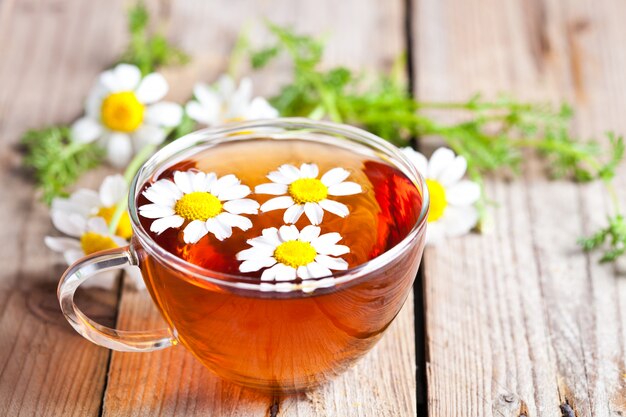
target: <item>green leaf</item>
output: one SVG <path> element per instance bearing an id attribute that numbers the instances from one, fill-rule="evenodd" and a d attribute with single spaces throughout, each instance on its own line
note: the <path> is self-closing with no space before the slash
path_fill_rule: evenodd
<path id="1" fill-rule="evenodd" d="M 23 165 L 32 172 L 37 183 L 43 194 L 43 200 L 49 204 L 54 197 L 66 195 L 66 188 L 75 183 L 78 178 L 85 172 L 99 165 L 102 161 L 103 151 L 93 143 L 78 143 L 71 140 L 69 128 L 64 126 L 55 126 L 49 128 L 27 131 L 22 138 L 21 142 L 25 149 L 25 155 L 23 161 Z"/>

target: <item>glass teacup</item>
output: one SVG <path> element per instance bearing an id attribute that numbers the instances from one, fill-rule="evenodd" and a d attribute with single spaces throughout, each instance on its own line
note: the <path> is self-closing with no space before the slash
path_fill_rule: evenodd
<path id="1" fill-rule="evenodd" d="M 403 154 L 396 148 L 374 135 L 350 126 L 302 119 L 274 119 L 241 123 L 197 132 L 179 139 L 160 150 L 139 170 L 132 183 L 129 195 L 129 210 L 134 234 L 130 246 L 102 252 L 83 258 L 69 268 L 59 283 L 58 294 L 62 310 L 70 324 L 87 339 L 102 346 L 121 351 L 145 352 L 182 344 L 212 371 L 227 380 L 252 388 L 273 392 L 292 392 L 313 388 L 345 370 L 374 346 L 400 310 L 411 289 L 423 251 L 428 207 L 428 194 L 423 180 Z M 361 155 L 372 170 L 371 179 L 383 187 L 388 186 L 390 172 L 400 172 L 414 191 L 398 196 L 385 194 L 389 204 L 415 204 L 415 214 L 403 223 L 395 212 L 387 213 L 380 207 L 377 216 L 387 215 L 387 221 L 397 221 L 397 227 L 386 228 L 387 234 L 402 233 L 395 244 L 367 261 L 325 277 L 276 283 L 263 282 L 247 273 L 235 274 L 200 266 L 173 254 L 159 243 L 138 211 L 146 185 L 202 152 L 211 153 L 228 146 L 261 149 L 260 142 L 296 150 L 301 146 L 318 146 L 329 156 L 349 152 Z M 74 294 L 79 285 L 92 275 L 102 271 L 123 268 L 129 265 L 139 266 L 150 294 L 169 327 L 153 331 L 119 331 L 97 324 L 83 314 L 73 303 Z M 249 164 L 261 164 L 264 156 L 258 152 Z M 364 228 L 381 228 L 380 224 L 363 224 Z M 301 158 L 314 158 L 301 151 Z M 402 202 L 392 200 L 402 197 Z"/>

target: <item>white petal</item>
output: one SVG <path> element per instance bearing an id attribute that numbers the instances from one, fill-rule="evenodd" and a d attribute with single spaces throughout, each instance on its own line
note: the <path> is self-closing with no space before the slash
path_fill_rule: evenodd
<path id="1" fill-rule="evenodd" d="M 249 187 L 244 185 L 239 184 L 223 189 L 217 196 L 220 201 L 225 201 L 232 200 L 241 199 L 249 195 L 251 191 Z"/>
<path id="2" fill-rule="evenodd" d="M 228 201 L 223 204 L 224 210 L 230 213 L 235 214 L 258 214 L 259 207 L 259 203 L 254 200 L 248 199 L 238 199 L 236 200 Z"/>
<path id="3" fill-rule="evenodd" d="M 71 137 L 73 141 L 80 143 L 89 143 L 94 141 L 100 137 L 103 133 L 103 129 L 100 123 L 93 119 L 88 117 L 84 117 L 79 119 L 72 125 L 71 130 Z"/>
<path id="4" fill-rule="evenodd" d="M 104 207 L 111 207 L 119 203 L 123 199 L 127 198 L 128 187 L 122 175 L 118 174 L 108 176 L 105 178 L 100 187 L 99 192 L 100 201 Z"/>
<path id="5" fill-rule="evenodd" d="M 299 169 L 292 165 L 288 164 L 283 164 L 278 168 L 278 172 L 284 176 L 284 177 L 288 178 L 292 181 L 294 181 L 302 177 Z"/>
<path id="6" fill-rule="evenodd" d="M 186 194 L 190 193 L 194 191 L 193 181 L 195 174 L 192 172 L 175 171 L 174 176 L 174 182 L 178 187 L 181 190 Z"/>
<path id="7" fill-rule="evenodd" d="M 213 111 L 197 101 L 190 101 L 185 105 L 185 110 L 189 117 L 199 123 L 204 124 L 208 126 L 215 124 L 216 116 L 215 112 L 218 110 Z"/>
<path id="8" fill-rule="evenodd" d="M 232 227 L 220 221 L 216 218 L 211 218 L 206 221 L 206 227 L 218 240 L 222 241 L 228 238 L 232 235 Z"/>
<path id="9" fill-rule="evenodd" d="M 267 183 L 261 184 L 255 187 L 255 194 L 260 194 L 281 195 L 287 193 L 289 187 L 285 184 L 273 183 Z"/>
<path id="10" fill-rule="evenodd" d="M 348 207 L 344 204 L 336 201 L 325 199 L 318 203 L 321 207 L 321 208 L 338 216 L 342 217 L 346 217 L 349 213 Z"/>
<path id="11" fill-rule="evenodd" d="M 243 216 L 238 215 L 225 212 L 218 214 L 217 218 L 219 221 L 231 227 L 236 227 L 244 231 L 251 229 L 253 225 L 250 219 Z"/>
<path id="12" fill-rule="evenodd" d="M 226 119 L 239 118 L 244 116 L 252 97 L 252 82 L 247 76 L 240 81 L 239 87 L 230 97 L 224 117 Z"/>
<path id="13" fill-rule="evenodd" d="M 245 120 L 267 119 L 270 118 L 275 118 L 279 116 L 279 112 L 265 99 L 261 97 L 255 97 L 248 106 L 244 115 Z"/>
<path id="14" fill-rule="evenodd" d="M 272 281 L 275 279 L 277 271 L 281 268 L 282 264 L 276 264 L 271 267 L 271 268 L 267 269 L 262 273 L 261 277 L 261 281 Z M 277 262 L 272 258 L 271 258 L 274 262 L 275 263 Z"/>
<path id="15" fill-rule="evenodd" d="M 478 213 L 475 207 L 471 206 L 467 207 L 452 207 L 448 206 L 440 220 L 438 221 L 444 229 L 446 236 L 460 236 L 469 233 L 472 228 L 477 224 L 478 218 Z"/>
<path id="16" fill-rule="evenodd" d="M 267 177 L 269 179 L 273 182 L 279 184 L 285 184 L 283 185 L 291 184 L 296 179 L 290 179 L 292 178 L 288 177 L 277 171 L 273 171 L 268 174 Z"/>
<path id="17" fill-rule="evenodd" d="M 269 200 L 259 207 L 262 212 L 266 212 L 279 209 L 284 209 L 292 207 L 295 203 L 291 196 L 282 196 L 280 197 L 276 197 Z"/>
<path id="18" fill-rule="evenodd" d="M 323 254 L 318 254 L 314 260 L 321 265 L 333 270 L 348 270 L 348 263 L 344 260 L 340 258 L 331 257 Z"/>
<path id="19" fill-rule="evenodd" d="M 191 178 L 192 191 L 197 192 L 208 192 L 209 187 L 207 187 L 206 173 L 202 172 L 194 172 Z"/>
<path id="20" fill-rule="evenodd" d="M 480 197 L 481 191 L 480 187 L 477 183 L 467 180 L 463 180 L 446 189 L 446 200 L 450 205 L 462 206 L 474 204 Z"/>
<path id="21" fill-rule="evenodd" d="M 342 168 L 333 168 L 324 174 L 321 178 L 321 182 L 328 187 L 334 185 L 338 184 L 344 181 L 350 174 L 350 172 Z"/>
<path id="22" fill-rule="evenodd" d="M 169 228 L 179 228 L 184 223 L 184 219 L 180 216 L 176 215 L 171 215 L 173 216 L 166 217 L 153 221 L 150 227 L 150 229 L 153 233 L 160 234 Z"/>
<path id="23" fill-rule="evenodd" d="M 271 248 L 261 247 L 251 247 L 253 248 L 246 249 L 241 251 L 236 254 L 236 260 L 241 261 L 271 257 L 273 255 L 273 251 Z"/>
<path id="24" fill-rule="evenodd" d="M 164 77 L 157 73 L 152 73 L 144 77 L 135 93 L 139 101 L 145 104 L 151 104 L 163 98 L 167 94 L 169 87 Z"/>
<path id="25" fill-rule="evenodd" d="M 69 213 L 61 211 L 52 211 L 51 214 L 52 222 L 56 229 L 70 236 L 79 237 L 85 232 L 87 225 L 86 218 L 76 213 Z"/>
<path id="26" fill-rule="evenodd" d="M 342 239 L 341 235 L 335 231 L 331 233 L 327 233 L 315 239 L 311 243 L 312 245 L 317 251 L 319 253 L 327 254 L 327 250 L 329 249 L 339 241 Z"/>
<path id="27" fill-rule="evenodd" d="M 211 193 L 216 196 L 220 194 L 224 190 L 239 184 L 240 182 L 238 178 L 234 174 L 230 174 L 224 176 L 220 178 L 211 185 Z"/>
<path id="28" fill-rule="evenodd" d="M 464 175 L 466 171 L 467 165 L 466 159 L 462 156 L 456 156 L 454 160 L 444 170 L 439 177 L 439 181 L 444 187 L 452 185 L 458 182 Z"/>
<path id="29" fill-rule="evenodd" d="M 317 165 L 313 163 L 311 164 L 303 163 L 300 168 L 300 170 L 302 177 L 309 178 L 316 178 L 319 174 L 319 170 Z"/>
<path id="30" fill-rule="evenodd" d="M 208 231 L 205 222 L 198 220 L 193 220 L 185 227 L 184 231 L 184 235 L 183 239 L 185 243 L 189 243 L 193 244 L 198 242 L 201 238 L 207 235 Z"/>
<path id="31" fill-rule="evenodd" d="M 102 73 L 99 80 L 101 84 L 105 86 L 108 90 L 113 92 L 124 91 L 132 91 L 136 88 L 141 76 L 139 69 L 136 66 L 127 64 L 119 64 L 114 68 Z"/>
<path id="32" fill-rule="evenodd" d="M 291 224 L 296 223 L 304 212 L 304 206 L 300 205 L 293 205 L 287 209 L 284 213 L 283 217 L 283 221 L 288 224 Z"/>
<path id="33" fill-rule="evenodd" d="M 316 262 L 311 262 L 311 263 L 307 265 L 307 268 L 311 277 L 314 278 L 319 278 L 328 276 L 332 275 L 332 273 L 329 268 L 326 267 Z"/>
<path id="34" fill-rule="evenodd" d="M 324 213 L 322 208 L 316 203 L 311 203 L 309 202 L 304 205 L 304 209 L 305 213 L 312 225 L 318 225 L 322 222 Z"/>
<path id="35" fill-rule="evenodd" d="M 290 266 L 282 264 L 278 264 L 275 268 L 275 281 L 292 281 L 296 279 L 296 269 Z"/>
<path id="36" fill-rule="evenodd" d="M 221 101 L 220 97 L 212 88 L 207 85 L 203 83 L 196 83 L 193 90 L 194 95 L 198 102 L 204 106 L 214 107 L 218 110 L 221 106 Z"/>
<path id="37" fill-rule="evenodd" d="M 87 219 L 87 225 L 86 230 L 94 232 L 101 234 L 105 236 L 109 236 L 110 235 L 106 221 L 104 218 L 98 216 Z"/>
<path id="38" fill-rule="evenodd" d="M 262 230 L 262 236 L 247 240 L 247 243 L 251 245 L 256 247 L 263 246 L 267 247 L 273 251 L 276 247 L 282 243 L 278 235 L 278 228 L 273 227 Z"/>
<path id="39" fill-rule="evenodd" d="M 176 188 L 177 192 L 176 194 L 172 194 L 166 190 L 162 190 L 159 188 L 155 188 L 153 184 L 153 186 L 145 190 L 143 194 L 148 200 L 156 204 L 163 206 L 174 207 L 176 200 L 182 196 L 182 192 Z M 167 181 L 168 183 L 172 183 L 168 180 L 159 180 L 162 181 Z"/>
<path id="40" fill-rule="evenodd" d="M 321 254 L 325 255 L 340 256 L 349 253 L 350 251 L 349 247 L 344 245 L 331 245 L 323 248 L 323 250 L 317 251 Z"/>
<path id="41" fill-rule="evenodd" d="M 66 251 L 65 251 L 63 255 L 65 260 L 68 265 L 72 265 L 74 263 L 78 260 L 85 256 L 85 254 L 82 249 L 70 249 Z M 86 284 L 82 284 L 83 288 Z"/>
<path id="42" fill-rule="evenodd" d="M 73 213 L 80 214 L 85 217 L 92 214 L 100 207 L 101 203 L 99 194 L 93 190 L 85 189 L 77 189 L 68 199 L 62 198 L 54 198 L 52 204 L 52 211 L 58 210 Z"/>
<path id="43" fill-rule="evenodd" d="M 82 250 L 79 240 L 71 238 L 58 237 L 54 237 L 46 236 L 44 239 L 46 246 L 50 249 L 56 252 L 64 252 L 68 250 Z"/>
<path id="44" fill-rule="evenodd" d="M 175 127 L 180 123 L 183 113 L 182 107 L 178 104 L 170 102 L 160 102 L 147 107 L 147 122 L 155 125 L 169 127 Z"/>
<path id="45" fill-rule="evenodd" d="M 175 213 L 172 207 L 164 206 L 156 204 L 147 204 L 139 207 L 139 214 L 143 217 L 154 219 L 171 216 L 175 214 Z"/>
<path id="46" fill-rule="evenodd" d="M 359 184 L 352 182 L 342 182 L 342 183 L 330 186 L 328 190 L 328 194 L 334 196 L 344 196 L 357 194 L 362 192 L 362 188 Z"/>
<path id="47" fill-rule="evenodd" d="M 405 147 L 400 150 L 405 154 L 415 167 L 420 174 L 425 178 L 427 174 L 428 161 L 426 157 L 422 154 L 409 147 Z"/>
<path id="48" fill-rule="evenodd" d="M 217 82 L 216 81 L 217 90 L 222 97 L 229 97 L 235 93 L 235 83 L 233 79 L 227 74 L 222 74 L 219 78 Z"/>
<path id="49" fill-rule="evenodd" d="M 105 97 L 110 94 L 110 91 L 103 85 L 98 81 L 90 91 L 87 98 L 85 105 L 85 115 L 99 123 L 101 116 L 101 112 L 102 102 Z"/>
<path id="50" fill-rule="evenodd" d="M 148 145 L 158 145 L 162 143 L 167 137 L 167 133 L 164 128 L 155 125 L 149 124 L 145 124 L 133 132 L 133 139 L 135 147 L 137 151 Z"/>
<path id="51" fill-rule="evenodd" d="M 321 230 L 321 228 L 316 226 L 310 225 L 308 225 L 301 230 L 299 239 L 302 241 L 309 242 L 319 237 Z"/>
<path id="52" fill-rule="evenodd" d="M 141 78 L 141 74 L 140 70 L 136 66 L 127 64 L 119 64 L 113 69 L 113 73 L 116 79 L 116 89 L 119 91 L 134 91 L 138 84 Z"/>
<path id="53" fill-rule="evenodd" d="M 440 222 L 438 221 L 427 224 L 426 244 L 431 245 L 438 245 L 444 240 L 445 236 L 445 230 L 443 226 Z"/>
<path id="54" fill-rule="evenodd" d="M 278 234 L 282 242 L 284 242 L 298 239 L 299 235 L 299 232 L 296 226 L 292 225 L 288 226 L 286 225 L 282 225 L 278 231 Z"/>
<path id="55" fill-rule="evenodd" d="M 130 138 L 127 134 L 119 133 L 113 133 L 109 135 L 107 146 L 107 159 L 112 166 L 119 168 L 125 167 L 129 162 L 133 152 Z"/>
<path id="56" fill-rule="evenodd" d="M 301 266 L 299 267 L 298 267 L 296 272 L 298 277 L 304 280 L 312 278 L 312 277 L 309 271 L 306 266 Z"/>
<path id="57" fill-rule="evenodd" d="M 178 188 L 174 182 L 168 179 L 162 179 L 152 184 L 151 189 L 152 189 L 159 194 L 173 197 L 174 199 L 178 199 L 183 196 L 183 192 Z"/>
<path id="58" fill-rule="evenodd" d="M 260 269 L 272 266 L 276 264 L 276 260 L 270 256 L 265 258 L 253 259 L 242 262 L 239 266 L 239 270 L 244 273 L 248 272 L 252 272 L 260 270 Z"/>
<path id="59" fill-rule="evenodd" d="M 442 147 L 437 149 L 432 155 L 428 165 L 428 172 L 426 177 L 435 179 L 439 180 L 440 176 L 455 159 L 455 154 L 451 149 Z"/>

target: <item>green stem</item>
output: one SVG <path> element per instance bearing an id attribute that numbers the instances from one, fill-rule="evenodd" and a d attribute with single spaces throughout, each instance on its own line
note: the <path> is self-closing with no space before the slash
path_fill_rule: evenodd
<path id="1" fill-rule="evenodd" d="M 141 151 L 136 154 L 127 167 L 124 173 L 124 179 L 129 186 L 136 173 L 150 155 L 152 155 L 156 149 L 156 145 L 146 145 Z M 123 214 L 127 210 L 128 202 L 128 198 L 123 198 L 118 203 L 109 225 L 109 231 L 112 235 L 116 231 Z"/>

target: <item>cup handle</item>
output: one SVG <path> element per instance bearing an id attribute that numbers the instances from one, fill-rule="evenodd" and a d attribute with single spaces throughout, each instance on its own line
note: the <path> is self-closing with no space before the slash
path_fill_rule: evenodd
<path id="1" fill-rule="evenodd" d="M 63 275 L 58 286 L 57 294 L 63 314 L 76 331 L 84 337 L 94 343 L 113 350 L 131 352 L 146 352 L 163 349 L 176 344 L 176 340 L 172 336 L 170 330 L 166 328 L 147 331 L 125 331 L 108 328 L 93 321 L 77 308 L 74 302 L 74 296 L 78 287 L 91 276 L 97 273 L 117 269 L 136 264 L 135 259 L 127 246 L 96 253 L 81 259 L 72 265 Z"/>

